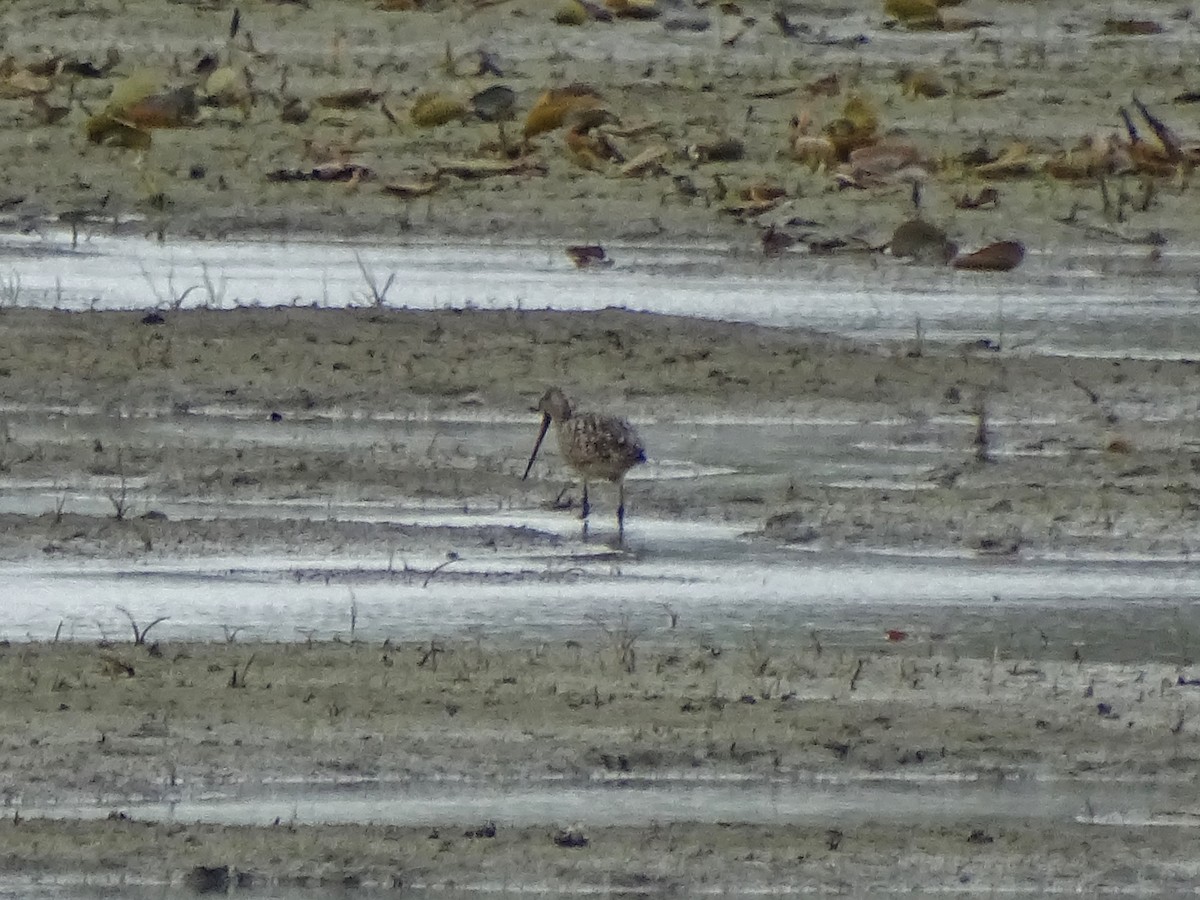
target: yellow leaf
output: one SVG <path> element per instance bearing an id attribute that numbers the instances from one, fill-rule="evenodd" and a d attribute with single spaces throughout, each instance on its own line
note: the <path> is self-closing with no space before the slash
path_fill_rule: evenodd
<path id="1" fill-rule="evenodd" d="M 528 113 L 524 127 L 524 135 L 526 139 L 561 127 L 569 115 L 573 112 L 599 106 L 602 102 L 600 95 L 594 88 L 584 84 L 573 84 L 566 87 L 549 90 L 542 94 Z"/>
<path id="2" fill-rule="evenodd" d="M 943 24 L 936 0 L 884 0 L 884 12 L 898 21 L 906 28 L 916 30 L 940 30 Z"/>
<path id="3" fill-rule="evenodd" d="M 141 69 L 132 73 L 113 87 L 105 112 L 115 115 L 136 104 L 162 88 L 165 78 L 160 73 L 147 69 Z"/>
<path id="4" fill-rule="evenodd" d="M 85 125 L 85 134 L 91 143 L 128 149 L 145 150 L 151 146 L 151 136 L 150 132 L 116 119 L 109 115 L 102 113 L 88 119 Z"/>
<path id="5" fill-rule="evenodd" d="M 470 109 L 467 103 L 460 99 L 438 93 L 426 93 L 417 97 L 410 111 L 410 118 L 414 124 L 425 128 L 438 126 L 454 121 L 461 121 L 469 117 Z"/>

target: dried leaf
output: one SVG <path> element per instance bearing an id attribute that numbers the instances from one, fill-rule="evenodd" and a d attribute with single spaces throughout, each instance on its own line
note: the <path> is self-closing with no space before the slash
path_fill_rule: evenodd
<path id="1" fill-rule="evenodd" d="M 350 89 L 320 96 L 316 100 L 317 105 L 327 108 L 342 110 L 347 110 L 361 108 L 374 102 L 380 98 L 382 94 L 369 88 L 362 88 Z"/>
<path id="2" fill-rule="evenodd" d="M 456 121 L 461 122 L 470 116 L 471 110 L 463 100 L 448 95 L 435 93 L 427 93 L 417 96 L 410 111 L 410 120 L 418 126 L 425 128 L 434 127 Z"/>
<path id="3" fill-rule="evenodd" d="M 314 181 L 319 182 L 349 182 L 353 183 L 373 177 L 373 171 L 363 166 L 352 163 L 330 163 L 307 169 L 279 169 L 268 173 L 266 177 L 269 182 L 282 183 Z"/>
<path id="4" fill-rule="evenodd" d="M 837 159 L 844 160 L 855 150 L 875 143 L 878 126 L 878 117 L 872 102 L 861 94 L 853 93 L 847 99 L 840 117 L 825 125 L 821 133 L 833 144 Z"/>
<path id="5" fill-rule="evenodd" d="M 440 178 L 434 178 L 416 181 L 392 182 L 384 185 L 382 189 L 385 193 L 407 200 L 431 194 L 444 185 L 444 181 Z"/>
<path id="6" fill-rule="evenodd" d="M 791 82 L 783 82 L 785 83 L 770 84 L 754 90 L 747 92 L 746 96 L 755 99 L 774 99 L 785 96 L 795 92 L 799 86 Z"/>
<path id="7" fill-rule="evenodd" d="M 773 210 L 781 203 L 780 199 L 772 200 L 753 200 L 725 205 L 722 209 L 742 222 Z"/>
<path id="8" fill-rule="evenodd" d="M 1016 241 L 1000 241 L 986 246 L 970 254 L 955 258 L 952 263 L 954 268 L 966 270 L 1004 272 L 1016 268 L 1023 260 L 1025 253 L 1024 245 Z"/>
<path id="9" fill-rule="evenodd" d="M 109 112 L 113 117 L 142 129 L 186 127 L 194 123 L 199 111 L 194 88 L 190 85 L 146 96 L 116 112 Z"/>
<path id="10" fill-rule="evenodd" d="M 814 81 L 805 86 L 805 90 L 808 95 L 812 97 L 819 97 L 823 96 L 832 97 L 837 95 L 841 90 L 839 75 L 835 72 Z"/>
<path id="11" fill-rule="evenodd" d="M 938 98 L 946 95 L 948 91 L 939 74 L 931 69 L 923 69 L 915 70 L 905 67 L 898 71 L 896 78 L 902 87 L 902 95 L 917 98 Z"/>
<path id="12" fill-rule="evenodd" d="M 34 74 L 24 69 L 18 69 L 0 81 L 0 99 L 16 99 L 45 94 L 52 90 L 53 84 L 49 77 Z"/>
<path id="13" fill-rule="evenodd" d="M 596 107 L 602 105 L 602 98 L 598 91 L 589 85 L 576 83 L 562 88 L 548 90 L 540 96 L 526 117 L 524 128 L 524 136 L 526 140 L 537 135 L 557 129 L 563 125 L 568 115 L 576 111 Z"/>
<path id="14" fill-rule="evenodd" d="M 102 113 L 89 118 L 85 124 L 85 133 L 88 140 L 93 144 L 145 151 L 151 146 L 151 136 L 150 132 L 118 120 L 107 114 Z"/>
<path id="15" fill-rule="evenodd" d="M 874 133 L 878 127 L 878 117 L 873 104 L 868 98 L 857 92 L 849 96 L 843 108 L 842 117 L 851 122 L 855 128 L 864 133 Z"/>
<path id="16" fill-rule="evenodd" d="M 656 0 L 603 0 L 604 6 L 619 18 L 626 18 L 644 20 L 657 18 L 661 12 Z"/>
<path id="17" fill-rule="evenodd" d="M 166 77 L 157 71 L 146 69 L 138 69 L 113 86 L 105 111 L 112 114 L 116 114 L 163 89 Z"/>
<path id="18" fill-rule="evenodd" d="M 739 196 L 746 201 L 758 203 L 777 202 L 787 196 L 787 189 L 771 181 L 759 181 L 746 186 L 739 191 Z"/>
<path id="19" fill-rule="evenodd" d="M 556 24 L 568 26 L 577 26 L 585 24 L 591 19 L 586 7 L 578 0 L 565 0 L 554 11 L 552 19 Z"/>
<path id="20" fill-rule="evenodd" d="M 837 160 L 837 149 L 829 137 L 799 134 L 792 138 L 791 151 L 792 159 L 808 166 L 811 171 L 815 172 L 833 167 Z"/>
<path id="21" fill-rule="evenodd" d="M 759 236 L 764 255 L 770 257 L 779 255 L 797 243 L 797 238 L 779 229 L 773 223 Z"/>
<path id="22" fill-rule="evenodd" d="M 972 210 L 990 208 L 995 208 L 999 203 L 999 192 L 993 187 L 984 187 L 975 198 L 965 193 L 955 200 L 955 205 L 957 209 Z"/>
<path id="23" fill-rule="evenodd" d="M 1105 21 L 1101 29 L 1101 34 L 1107 36 L 1138 36 L 1160 34 L 1165 29 L 1159 24 L 1150 20 L 1126 19 L 1110 19 Z"/>
<path id="24" fill-rule="evenodd" d="M 1032 157 L 1028 148 L 1024 143 L 1016 142 L 1007 147 L 995 160 L 976 166 L 976 172 L 981 176 L 991 178 L 1014 177 L 1028 175 L 1035 171 L 1039 161 Z"/>
<path id="25" fill-rule="evenodd" d="M 253 98 L 244 72 L 231 66 L 222 66 L 212 71 L 203 84 L 207 103 L 212 106 L 223 107 L 241 107 L 244 111 L 249 109 Z"/>
<path id="26" fill-rule="evenodd" d="M 453 160 L 442 162 L 435 167 L 436 175 L 451 175 L 466 180 L 472 180 L 501 175 L 522 175 L 526 174 L 545 175 L 548 171 L 544 164 L 522 159 L 512 161 L 481 159 L 470 159 L 468 160 Z"/>
<path id="27" fill-rule="evenodd" d="M 599 245 L 573 245 L 565 248 L 565 252 L 577 268 L 606 268 L 613 266 L 613 260 L 607 257 L 605 249 Z"/>
<path id="28" fill-rule="evenodd" d="M 688 157 L 698 163 L 719 162 L 731 162 L 743 159 L 745 155 L 745 145 L 741 139 L 730 136 L 726 136 L 696 143 L 688 147 L 687 151 Z"/>
<path id="29" fill-rule="evenodd" d="M 284 101 L 280 111 L 280 117 L 282 121 L 288 124 L 301 124 L 307 121 L 310 117 L 311 111 L 307 104 L 298 98 L 294 97 L 289 97 Z"/>
<path id="30" fill-rule="evenodd" d="M 619 177 L 641 177 L 651 174 L 657 175 L 666 174 L 666 170 L 662 162 L 671 156 L 671 150 L 666 144 L 659 144 L 647 148 L 623 165 L 618 172 Z"/>
<path id="31" fill-rule="evenodd" d="M 943 24 L 936 0 L 884 0 L 884 12 L 896 20 L 906 28 L 914 30 L 940 30 Z"/>

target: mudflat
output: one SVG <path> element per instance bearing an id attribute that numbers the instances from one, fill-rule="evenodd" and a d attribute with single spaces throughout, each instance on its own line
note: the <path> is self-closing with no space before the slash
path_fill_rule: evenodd
<path id="1" fill-rule="evenodd" d="M 1129 173 L 1103 178 L 1078 161 L 1094 138 L 1129 140 L 1124 110 L 1140 142 L 1154 144 L 1154 131 L 1133 106 L 1135 96 L 1187 151 L 1196 141 L 1190 56 L 1196 25 L 1190 15 L 1151 3 L 1128 4 L 1129 18 L 1089 3 L 972 2 L 945 12 L 946 30 L 902 28 L 878 3 L 810 3 L 792 9 L 754 2 L 731 7 L 670 2 L 654 7 L 657 17 L 557 25 L 555 6 L 524 0 L 489 3 L 307 3 L 102 0 L 80 4 L 14 0 L 0 14 L 14 68 L 0 95 L 8 125 L 0 135 L 5 215 L 25 229 L 67 224 L 81 233 L 109 229 L 167 237 L 314 233 L 398 239 L 413 235 L 540 238 L 570 244 L 610 241 L 717 242 L 758 252 L 760 235 L 773 226 L 808 244 L 856 250 L 882 245 L 913 212 L 912 182 L 923 183 L 921 213 L 967 250 L 999 238 L 1046 250 L 1084 240 L 1194 245 L 1198 222 L 1187 179 Z M 127 148 L 123 131 L 87 130 L 131 81 L 147 90 L 197 89 L 198 109 Z M 795 137 L 833 134 L 866 117 L 877 140 L 904 147 L 902 164 L 848 168 L 847 178 L 835 179 L 837 164 L 796 157 Z M 547 132 L 529 125 L 529 115 L 544 92 L 574 85 L 593 91 L 608 118 L 569 140 L 573 120 Z M 452 113 L 444 124 L 421 126 L 432 101 Z"/>
<path id="2" fill-rule="evenodd" d="M 24 878 L 75 875 L 203 885 L 216 868 L 241 885 L 496 886 L 566 890 L 585 884 L 658 892 L 830 889 L 1105 889 L 1189 881 L 1196 712 L 1186 631 L 1135 657 L 1053 641 L 936 635 L 841 637 L 829 648 L 799 620 L 785 631 L 705 636 L 705 622 L 633 628 L 614 607 L 559 641 L 487 635 L 423 642 L 342 637 L 276 645 L 229 632 L 230 643 L 172 641 L 168 621 L 136 646 L 116 630 L 97 642 L 17 642 L 0 647 L 4 749 L 3 867 Z M 738 483 L 706 478 L 638 481 L 632 516 L 758 522 L 750 542 L 999 555 L 1130 552 L 1179 558 L 1195 546 L 1195 418 L 1177 413 L 1195 377 L 1190 362 L 1037 358 L 943 348 L 866 347 L 810 333 L 637 314 L 249 310 L 170 312 L 164 324 L 142 324 L 139 314 L 6 310 L 0 318 L 9 419 L 3 459 L 9 480 L 63 491 L 63 506 L 5 514 L 0 551 L 12 566 L 123 560 L 136 565 L 260 553 L 376 560 L 448 545 L 533 552 L 561 546 L 561 535 L 518 526 L 415 527 L 328 517 L 161 517 L 154 506 L 173 500 L 272 503 L 307 498 L 422 498 L 518 510 L 554 503 L 561 467 L 550 454 L 551 480 L 519 481 L 538 418 L 527 410 L 551 370 L 567 388 L 633 417 L 692 420 L 704 414 L 895 418 L 916 437 L 934 417 L 949 421 L 949 445 L 922 473 L 926 490 L 811 480 L 802 465 Z M 434 783 L 483 787 L 654 783 L 749 784 L 794 792 L 829 783 L 1023 786 L 1036 782 L 1081 796 L 1076 816 L 868 817 L 850 824 L 758 823 L 754 808 L 728 822 L 504 824 L 454 822 L 450 825 L 203 825 L 141 821 L 130 803 L 262 792 L 279 783 L 370 785 L 398 796 Z M 520 441 L 430 443 L 402 432 L 351 451 L 283 437 L 297 423 L 378 420 L 382 429 L 463 412 L 519 425 Z M 1148 791 L 1147 821 L 1087 815 L 1087 796 L 1120 779 Z M 279 439 L 196 438 L 206 420 L 230 415 L 281 430 Z M 112 509 L 86 515 L 65 499 L 88 485 L 110 497 Z M 484 575 L 389 571 L 385 579 L 458 578 L 465 599 Z M 116 818 L 73 821 L 77 806 Z M 598 375 L 619 366 L 626 390 Z"/>
<path id="3" fill-rule="evenodd" d="M 700 621 L 640 630 L 606 608 L 576 634 L 550 641 L 481 634 L 428 641 L 321 635 L 287 644 L 235 633 L 211 644 L 175 637 L 164 622 L 139 643 L 11 634 L 0 648 L 0 869 L 10 878 L 168 883 L 196 888 L 319 885 L 656 892 L 1165 891 L 1194 882 L 1196 703 L 1189 632 L 1182 625 L 1136 656 L 1042 641 L 965 640 L 931 631 L 826 640 L 797 621 L 776 635 L 745 625 L 713 640 Z M 904 486 L 814 476 L 803 456 L 733 478 L 644 478 L 631 490 L 633 518 L 748 523 L 746 545 L 967 555 L 1184 559 L 1197 548 L 1198 428 L 1195 361 L 1069 357 L 930 342 L 862 343 L 807 331 L 625 312 L 259 309 L 73 313 L 6 306 L 0 313 L 1 471 L 12 491 L 41 485 L 43 495 L 0 515 L 0 554 L 8 570 L 174 562 L 255 553 L 361 560 L 455 545 L 534 553 L 575 541 L 529 525 L 425 526 L 321 516 L 162 515 L 156 505 L 417 500 L 530 513 L 576 502 L 552 453 L 533 481 L 520 481 L 538 418 L 528 410 L 547 385 L 648 427 L 787 420 L 887 423 L 889 445 L 935 447 Z M 914 32 L 889 25 L 881 7 L 819 4 L 777 12 L 765 5 L 664 7 L 657 19 L 560 25 L 542 4 L 242 3 L 232 42 L 233 4 L 99 1 L 58 6 L 15 0 L 0 14 L 16 64 L 54 57 L 114 66 L 95 77 L 52 75 L 49 90 L 2 98 L 5 212 L 14 227 L 221 237 L 244 234 L 609 241 L 715 242 L 757 261 L 769 226 L 869 251 L 914 213 L 910 181 L 848 187 L 789 158 L 790 117 L 834 120 L 853 91 L 869 97 L 883 124 L 942 160 L 1023 140 L 1048 157 L 1095 132 L 1119 131 L 1132 91 L 1186 136 L 1192 19 L 1146 4 L 1144 35 L 1090 4 L 967 4 L 953 14 L 990 20 L 966 31 Z M 153 822 L 135 804 L 269 793 L 271 785 L 312 783 L 406 793 L 433 785 L 607 787 L 671 784 L 746 784 L 794 794 L 823 785 L 991 785 L 1080 796 L 1075 814 L 962 814 L 844 817 L 837 824 L 771 820 L 751 807 L 723 822 L 697 815 L 620 824 L 474 822 L 431 825 Z M 1061 181 L 1036 174 L 987 179 L 958 161 L 925 178 L 921 211 L 964 245 L 1011 237 L 1046 255 L 1086 240 L 1151 246 L 1191 246 L 1198 206 L 1186 177 Z M 167 87 L 192 81 L 206 52 L 240 72 L 247 102 L 209 105 L 189 128 L 155 130 L 148 150 L 91 144 L 83 132 L 120 80 L 150 67 Z M 619 160 L 591 164 L 554 131 L 534 136 L 514 173 L 461 178 L 461 160 L 498 162 L 542 91 L 576 82 L 593 84 L 616 119 L 604 132 L 628 157 L 664 145 L 659 167 L 623 176 Z M 505 127 L 473 119 L 422 129 L 410 117 L 421 92 L 463 100 L 499 83 L 513 87 L 518 113 Z M 1144 815 L 1110 815 L 1087 799 L 1120 781 L 1146 792 Z M 354 446 L 316 438 L 308 427 L 368 422 L 377 435 Z M 496 426 L 496 436 L 470 442 L 435 432 L 445 418 Z M 270 172 L 359 165 L 344 181 L 267 179 Z M 948 90 L 938 97 L 916 95 L 902 66 L 931 68 Z M 757 210 L 741 194 L 762 181 L 781 184 L 787 198 Z M 375 94 L 360 109 L 320 99 L 354 87 Z M 999 206 L 959 208 L 988 185 L 999 190 Z M 109 499 L 110 509 L 74 508 L 85 493 Z M 843 85 L 831 96 L 812 86 L 833 73 Z M 744 145 L 739 159 L 712 149 L 732 138 Z M 248 440 L 229 421 L 267 430 Z M 433 438 L 404 428 L 434 422 Z"/>

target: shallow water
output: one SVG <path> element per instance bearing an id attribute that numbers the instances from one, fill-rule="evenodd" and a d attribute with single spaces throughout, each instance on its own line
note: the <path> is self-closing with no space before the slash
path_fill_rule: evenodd
<path id="1" fill-rule="evenodd" d="M 712 248 L 609 247 L 617 265 L 601 272 L 576 271 L 558 246 L 507 243 L 480 247 L 414 243 L 401 246 L 355 245 L 334 242 L 178 241 L 162 244 L 141 239 L 95 234 L 73 249 L 60 237 L 5 236 L 0 243 L 0 304 L 77 309 L 142 309 L 171 306 L 182 295 L 186 306 L 291 305 L 339 307 L 368 304 L 370 295 L 357 259 L 381 281 L 394 271 L 399 287 L 388 296 L 388 305 L 422 308 L 630 309 L 805 327 L 864 339 L 914 338 L 919 329 L 927 339 L 962 341 L 988 339 L 1012 348 L 1076 354 L 1169 358 L 1194 356 L 1199 345 L 1200 255 L 1169 250 L 1158 263 L 1146 263 L 1144 248 L 1078 248 L 1048 256 L 1033 255 L 1019 270 L 1000 275 L 915 266 L 884 258 L 871 260 L 801 257 L 768 262 L 730 256 Z"/>
<path id="2" fill-rule="evenodd" d="M 1077 649 L 1090 659 L 1188 659 L 1190 636 L 1200 632 L 1200 598 L 1188 560 L 1161 557 L 1017 558 L 977 557 L 970 551 L 908 554 L 788 547 L 742 537 L 762 522 L 693 522 L 655 518 L 636 509 L 639 480 L 685 479 L 761 493 L 767 480 L 785 474 L 813 485 L 869 484 L 894 491 L 928 487 L 930 466 L 964 452 L 970 422 L 952 418 L 927 420 L 677 420 L 648 423 L 642 430 L 657 456 L 630 476 L 633 507 L 624 546 L 615 545 L 610 511 L 598 506 L 591 539 L 583 542 L 575 515 L 530 508 L 530 498 L 458 498 L 453 502 L 395 496 L 383 501 L 313 495 L 282 500 L 156 496 L 131 480 L 137 510 L 155 509 L 173 520 L 328 520 L 425 527 L 534 529 L 546 538 L 524 548 L 480 549 L 465 530 L 460 543 L 451 531 L 404 552 L 323 556 L 297 550 L 198 558 L 161 557 L 129 562 L 41 560 L 0 566 L 0 596 L 7 598 L 0 639 L 94 639 L 128 634 L 122 604 L 142 623 L 167 614 L 155 636 L 167 639 L 215 640 L 234 627 L 246 638 L 287 640 L 349 636 L 350 607 L 356 608 L 355 637 L 372 640 L 450 638 L 486 633 L 518 640 L 567 638 L 608 619 L 627 618 L 652 639 L 675 640 L 681 634 L 737 642 L 753 629 L 808 641 L 815 630 L 827 646 L 871 644 L 895 627 L 963 651 L 990 656 L 994 650 L 1069 658 Z M 143 441 L 151 445 L 309 447 L 352 454 L 378 446 L 468 448 L 473 456 L 521 461 L 532 440 L 531 422 L 470 412 L 455 419 L 391 420 L 315 417 L 269 424 L 232 413 L 115 417 L 76 411 L 9 409 L 6 431 L 17 442 Z M 89 477 L 66 486 L 39 481 L 0 480 L 0 513 L 51 514 L 60 501 L 68 512 L 111 516 L 112 478 Z M 998 442 L 997 454 L 1022 454 L 1022 425 L 998 422 L 1008 439 Z M 672 634 L 667 606 L 679 617 Z"/>
<path id="3" fill-rule="evenodd" d="M 1044 782 L 1028 778 L 986 781 L 873 779 L 847 782 L 697 781 L 686 778 L 622 779 L 586 783 L 562 782 L 501 784 L 417 783 L 330 785 L 305 783 L 248 791 L 241 796 L 214 796 L 168 802 L 53 806 L 21 810 L 26 818 L 100 819 L 117 809 L 138 821 L 240 825 L 365 823 L 380 825 L 474 827 L 490 821 L 501 827 L 566 826 L 582 821 L 594 827 L 638 826 L 687 822 L 774 825 L 788 824 L 850 826 L 874 822 L 923 824 L 1022 820 L 1108 822 L 1119 818 L 1148 820 L 1165 812 L 1177 818 L 1192 809 L 1194 826 L 1200 826 L 1195 797 L 1175 786 Z"/>
<path id="4" fill-rule="evenodd" d="M 619 618 L 645 631 L 645 639 L 741 641 L 752 631 L 809 642 L 815 631 L 826 646 L 873 644 L 893 627 L 962 652 L 1068 657 L 1078 649 L 1089 659 L 1186 661 L 1192 636 L 1200 632 L 1200 601 L 1191 564 L 1184 561 L 1015 560 L 811 552 L 745 545 L 734 529 L 641 519 L 628 535 L 626 551 L 569 541 L 556 550 L 469 553 L 432 575 L 445 556 L 355 560 L 263 555 L 153 563 L 41 563 L 5 566 L 0 572 L 0 595 L 8 598 L 0 639 L 51 639 L 86 640 L 118 637 L 129 630 L 119 604 L 143 623 L 167 614 L 154 636 L 165 639 L 215 640 L 235 626 L 247 640 L 349 637 L 351 606 L 356 612 L 354 636 L 363 639 L 471 638 L 481 633 L 514 640 L 564 640 Z M 562 517 L 452 514 L 425 514 L 411 520 L 433 524 L 467 521 L 562 526 Z M 679 620 L 671 629 L 668 608 Z"/>

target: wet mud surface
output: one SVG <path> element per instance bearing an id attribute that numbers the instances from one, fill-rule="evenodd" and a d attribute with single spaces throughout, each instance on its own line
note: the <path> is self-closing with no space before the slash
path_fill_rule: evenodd
<path id="1" fill-rule="evenodd" d="M 162 325 L 142 325 L 139 313 L 69 313 L 6 310 L 3 583 L 14 602 L 5 636 L 5 868 L 38 878 L 73 872 L 93 882 L 120 873 L 189 890 L 195 866 L 227 866 L 263 891 L 326 884 L 669 891 L 962 888 L 1023 892 L 1181 884 L 1193 875 L 1170 846 L 1188 842 L 1195 808 L 1193 637 L 1199 627 L 1187 561 L 1195 545 L 1193 367 L 1188 361 L 1091 359 L 869 344 L 802 331 L 640 314 L 257 310 L 172 312 Z M 629 534 L 616 542 L 609 494 L 598 489 L 591 537 L 582 539 L 569 475 L 550 452 L 530 483 L 520 480 L 538 418 L 527 410 L 549 372 L 590 404 L 628 414 L 641 427 L 652 457 L 629 481 Z M 826 784 L 852 793 L 816 806 Z M 978 447 L 978 397 L 985 397 L 985 441 Z M 997 786 L 994 804 L 973 799 L 981 784 Z M 587 847 L 555 844 L 573 826 Z M 138 647 L 128 637 L 164 615 Z M 292 806 L 271 785 L 291 785 Z"/>
<path id="2" fill-rule="evenodd" d="M 851 652 L 753 639 L 722 646 L 658 638 L 629 644 L 598 631 L 573 645 L 497 646 L 491 643 L 395 644 L 82 646 L 37 644 L 4 649 L 7 719 L 5 854 L 28 872 L 111 872 L 111 858 L 130 876 L 185 881 L 193 866 L 228 865 L 252 883 L 485 884 L 496 886 L 598 884 L 616 890 L 637 882 L 654 891 L 825 888 L 847 878 L 862 889 L 954 888 L 955 883 L 1021 891 L 1107 885 L 1119 891 L 1147 882 L 1179 883 L 1192 875 L 1177 849 L 1190 838 L 1197 798 L 1192 795 L 1194 688 L 1176 686 L 1177 667 L 955 658 L 922 642 Z M 309 825 L 300 809 L 322 797 L 349 799 L 373 783 L 375 799 L 357 810 L 365 821 L 389 822 L 388 800 L 442 794 L 408 825 Z M 822 785 L 924 784 L 927 801 L 855 812 L 852 801 L 820 813 Z M 672 810 L 643 825 L 621 794 L 640 779 L 681 779 Z M 242 796 L 260 827 L 188 823 L 220 813 L 221 799 Z M 688 792 L 704 785 L 731 784 L 723 812 L 702 805 L 687 814 Z M 565 821 L 571 791 L 591 784 L 593 810 L 583 822 Z M 271 785 L 310 782 L 318 789 L 272 796 Z M 1130 871 L 1126 860 L 1153 848 L 1156 864 Z M 558 830 L 574 827 L 588 844 L 568 848 Z M 1041 800 L 1067 787 L 1072 796 L 1052 811 Z M 981 806 L 968 798 L 988 784 L 997 799 Z M 776 818 L 789 795 L 804 813 Z M 548 791 L 544 805 L 530 809 L 528 793 Z M 83 814 L 106 821 L 72 824 L 69 816 Z"/>

